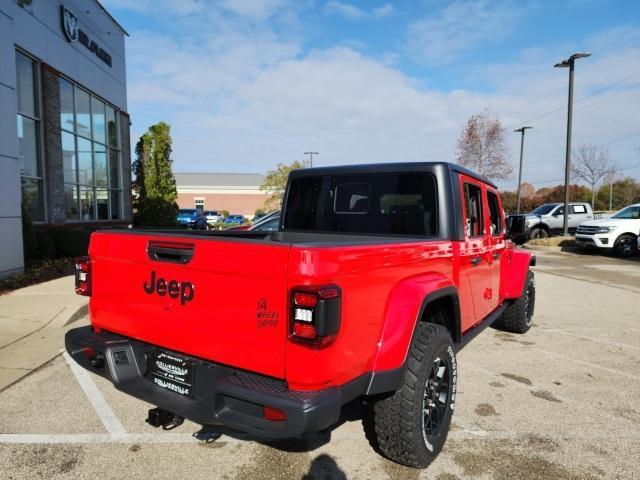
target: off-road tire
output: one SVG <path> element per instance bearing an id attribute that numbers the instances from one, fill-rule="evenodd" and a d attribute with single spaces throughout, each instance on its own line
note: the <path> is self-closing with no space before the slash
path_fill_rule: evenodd
<path id="1" fill-rule="evenodd" d="M 426 468 L 437 456 L 445 443 L 452 417 L 457 386 L 457 365 L 451 337 L 445 326 L 422 322 L 417 326 L 407 360 L 407 366 L 400 388 L 393 394 L 375 402 L 369 412 L 369 439 L 380 453 L 389 459 L 405 466 L 417 468 Z M 438 427 L 433 429 L 433 435 L 427 434 L 424 406 L 428 405 L 427 392 L 435 392 L 429 388 L 434 385 L 433 381 L 441 366 L 446 367 L 443 376 L 447 385 L 442 384 L 437 388 L 441 396 L 446 390 L 446 397 L 442 402 L 435 400 L 434 404 L 442 405 L 442 413 L 438 413 Z M 431 399 L 435 399 L 438 394 L 429 393 Z M 431 424 L 427 427 L 431 432 Z"/>
<path id="2" fill-rule="evenodd" d="M 632 256 L 636 254 L 637 248 L 637 240 L 635 236 L 631 234 L 621 234 L 616 240 L 614 244 L 613 251 L 614 255 L 627 258 Z"/>
<path id="3" fill-rule="evenodd" d="M 533 316 L 535 305 L 535 280 L 533 272 L 529 270 L 526 277 L 525 284 L 522 295 L 508 306 L 501 316 L 495 323 L 495 327 L 513 333 L 525 333 L 530 329 L 533 323 Z"/>
<path id="4" fill-rule="evenodd" d="M 531 229 L 529 237 L 530 240 L 541 238 L 545 238 L 549 237 L 549 233 L 548 232 L 545 228 L 541 227 L 535 227 Z"/>

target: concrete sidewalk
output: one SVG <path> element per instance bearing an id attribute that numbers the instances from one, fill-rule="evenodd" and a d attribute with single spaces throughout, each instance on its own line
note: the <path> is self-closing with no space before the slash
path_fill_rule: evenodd
<path id="1" fill-rule="evenodd" d="M 74 276 L 68 276 L 62 278 L 13 291 L 0 297 L 0 391 L 14 383 L 53 358 L 64 348 L 64 334 L 71 323 L 86 317 L 88 310 L 88 298 L 76 295 L 74 291 Z"/>

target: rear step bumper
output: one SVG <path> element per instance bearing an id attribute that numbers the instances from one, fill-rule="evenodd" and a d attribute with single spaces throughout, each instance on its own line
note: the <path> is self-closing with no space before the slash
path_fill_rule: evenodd
<path id="1" fill-rule="evenodd" d="M 180 395 L 154 384 L 150 371 L 155 352 L 163 351 L 152 345 L 108 332 L 95 333 L 89 325 L 68 331 L 65 338 L 66 349 L 70 356 L 82 367 L 111 381 L 117 389 L 175 414 L 203 425 L 223 425 L 265 438 L 286 438 L 323 430 L 338 421 L 342 404 L 354 397 L 354 390 L 361 390 L 355 385 L 341 388 L 333 387 L 320 391 L 308 392 L 288 390 L 284 381 L 251 373 L 180 354 L 175 354 L 193 362 L 193 385 L 192 398 Z M 279 409 L 286 413 L 286 420 L 278 421 L 264 419 L 263 406 Z"/>

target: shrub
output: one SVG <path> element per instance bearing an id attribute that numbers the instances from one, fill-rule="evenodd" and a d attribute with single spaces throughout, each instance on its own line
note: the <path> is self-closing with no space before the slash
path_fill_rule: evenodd
<path id="1" fill-rule="evenodd" d="M 68 227 L 64 228 L 51 228 L 48 233 L 53 242 L 56 254 L 60 257 L 73 257 L 87 255 L 88 248 L 91 230 L 87 229 L 72 229 Z"/>
<path id="2" fill-rule="evenodd" d="M 37 230 L 36 234 L 37 254 L 38 258 L 56 258 L 56 250 L 54 242 L 51 236 L 46 232 L 41 230 Z"/>

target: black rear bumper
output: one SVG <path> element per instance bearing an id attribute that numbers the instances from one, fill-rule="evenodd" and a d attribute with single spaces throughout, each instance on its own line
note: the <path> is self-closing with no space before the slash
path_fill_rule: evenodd
<path id="1" fill-rule="evenodd" d="M 89 325 L 68 331 L 65 338 L 66 350 L 73 359 L 84 368 L 111 381 L 117 389 L 175 414 L 203 425 L 223 425 L 266 438 L 288 438 L 325 429 L 338 421 L 342 405 L 361 394 L 367 387 L 368 377 L 354 380 L 341 388 L 333 387 L 319 391 L 309 392 L 289 390 L 284 381 L 251 373 L 180 354 L 194 362 L 192 398 L 175 393 L 155 384 L 150 373 L 151 364 L 158 347 L 108 332 L 95 333 Z M 274 421 L 263 418 L 263 406 L 274 407 L 286 412 L 286 420 Z M 94 352 L 105 359 L 92 365 L 91 355 L 87 356 L 87 352 Z"/>

